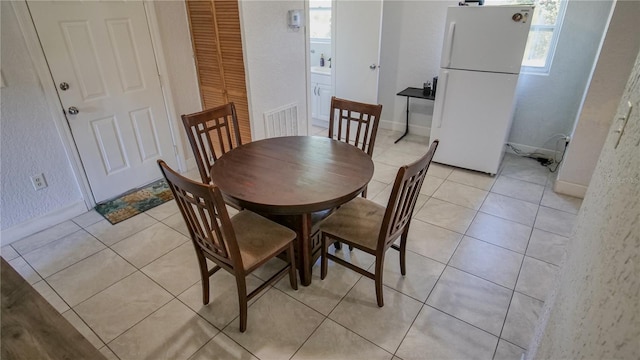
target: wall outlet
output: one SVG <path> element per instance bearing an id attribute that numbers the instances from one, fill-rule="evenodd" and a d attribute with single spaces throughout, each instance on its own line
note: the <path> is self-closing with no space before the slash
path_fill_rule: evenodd
<path id="1" fill-rule="evenodd" d="M 40 190 L 45 188 L 48 186 L 44 177 L 43 173 L 31 176 L 31 181 L 33 186 L 35 190 Z"/>

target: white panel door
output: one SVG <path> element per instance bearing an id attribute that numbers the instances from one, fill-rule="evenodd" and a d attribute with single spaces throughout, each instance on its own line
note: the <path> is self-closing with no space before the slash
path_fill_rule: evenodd
<path id="1" fill-rule="evenodd" d="M 101 202 L 162 177 L 155 160 L 162 158 L 173 167 L 177 167 L 170 128 L 164 102 L 143 3 L 139 1 L 125 2 L 29 1 L 28 4 L 63 107 L 96 202 Z"/>
<path id="2" fill-rule="evenodd" d="M 514 98 L 519 75 L 442 69 L 439 74 L 437 94 L 431 131 L 431 139 L 439 139 L 440 143 L 433 160 L 437 162 L 492 174 L 496 174 L 504 152 L 505 143 L 512 123 Z"/>
<path id="3" fill-rule="evenodd" d="M 336 6 L 335 17 L 335 53 L 332 57 L 332 66 L 335 73 L 335 95 L 341 98 L 368 103 L 377 104 L 379 67 L 382 12 L 382 0 L 369 0 L 365 1 L 355 0 L 335 1 Z"/>

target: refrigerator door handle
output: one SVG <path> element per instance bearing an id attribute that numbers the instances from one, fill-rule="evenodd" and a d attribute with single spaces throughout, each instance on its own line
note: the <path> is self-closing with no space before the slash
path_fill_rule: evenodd
<path id="1" fill-rule="evenodd" d="M 446 49 L 443 54 L 443 60 L 444 60 L 441 65 L 443 67 L 450 67 L 451 63 L 451 57 L 453 49 L 454 34 L 455 32 L 456 23 L 452 21 L 452 22 L 449 23 L 449 27 L 447 35 L 446 44 Z"/>
<path id="2" fill-rule="evenodd" d="M 443 78 L 440 82 L 438 93 L 441 94 L 441 99 L 439 115 L 437 120 L 436 127 L 441 128 L 443 118 L 446 104 L 447 96 L 447 90 L 449 71 L 444 70 L 441 77 Z"/>

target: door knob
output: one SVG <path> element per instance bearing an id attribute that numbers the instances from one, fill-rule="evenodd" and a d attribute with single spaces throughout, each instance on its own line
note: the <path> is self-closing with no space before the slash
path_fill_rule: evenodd
<path id="1" fill-rule="evenodd" d="M 375 70 L 377 67 L 377 65 L 375 64 L 373 64 L 368 67 L 372 70 Z"/>
<path id="2" fill-rule="evenodd" d="M 63 91 L 64 91 L 68 90 L 70 86 L 69 85 L 68 83 L 64 82 L 63 82 L 59 84 L 60 89 Z"/>
<path id="3" fill-rule="evenodd" d="M 68 108 L 68 113 L 71 115 L 75 115 L 79 113 L 79 109 L 77 107 L 73 106 L 72 106 Z"/>

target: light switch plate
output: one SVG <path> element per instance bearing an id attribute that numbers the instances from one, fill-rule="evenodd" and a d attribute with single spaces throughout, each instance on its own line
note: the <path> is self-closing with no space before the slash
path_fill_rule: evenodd
<path id="1" fill-rule="evenodd" d="M 627 103 L 628 109 L 625 117 L 618 119 L 623 121 L 622 126 L 613 132 L 619 133 L 618 134 L 618 138 L 614 147 L 615 150 L 617 148 L 624 133 L 624 131 L 629 119 L 633 108 L 633 104 L 629 101 Z"/>

